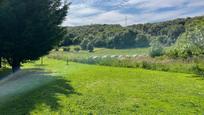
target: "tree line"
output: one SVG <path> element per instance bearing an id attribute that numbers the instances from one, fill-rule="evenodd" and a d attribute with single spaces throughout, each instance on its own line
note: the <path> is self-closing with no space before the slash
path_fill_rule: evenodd
<path id="1" fill-rule="evenodd" d="M 196 19 L 187 21 L 185 27 L 186 31 L 180 35 L 178 39 L 175 44 L 171 46 L 167 52 L 167 53 L 169 56 L 178 57 L 183 57 L 185 58 L 195 56 L 204 55 L 204 17 L 197 17 Z"/>
<path id="2" fill-rule="evenodd" d="M 201 17 L 187 18 L 181 18 L 173 20 L 163 22 L 153 23 L 140 24 L 123 27 L 120 25 L 110 25 L 104 24 L 102 25 L 98 24 L 82 26 L 74 27 L 67 27 L 67 34 L 61 43 L 62 46 L 73 45 L 80 45 L 81 43 L 82 49 L 87 49 L 83 46 L 87 46 L 89 44 L 93 45 L 95 47 L 116 48 L 115 49 L 131 48 L 134 47 L 134 48 L 141 47 L 149 47 L 152 41 L 156 40 L 160 42 L 163 46 L 170 46 L 176 43 L 176 42 L 180 35 L 181 35 L 186 32 L 186 24 L 193 21 L 203 17 L 202 15 Z"/>
<path id="3" fill-rule="evenodd" d="M 126 27 L 122 27 L 121 25 L 109 25 L 105 24 L 101 25 L 99 24 L 89 25 L 74 27 L 67 27 L 67 33 L 60 45 L 62 46 L 73 45 L 80 45 L 82 50 L 87 50 L 92 51 L 93 47 L 100 47 L 120 49 L 129 48 L 147 47 L 151 47 L 151 56 L 155 56 L 163 54 L 167 54 L 170 56 L 183 57 L 187 57 L 192 55 L 196 55 L 203 54 L 203 50 L 204 48 L 201 43 L 204 43 L 204 35 L 203 37 L 204 29 L 204 16 L 197 16 L 199 17 L 185 18 L 181 18 L 163 22 L 131 25 Z M 163 49 L 164 47 L 168 47 L 166 52 Z"/>

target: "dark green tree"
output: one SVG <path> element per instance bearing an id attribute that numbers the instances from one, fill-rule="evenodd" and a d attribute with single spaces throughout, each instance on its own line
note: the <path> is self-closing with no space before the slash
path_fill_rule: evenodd
<path id="1" fill-rule="evenodd" d="M 89 39 L 85 38 L 87 39 L 82 40 L 82 43 L 81 41 L 80 46 L 82 50 L 86 50 L 87 48 L 87 44 L 90 42 Z"/>
<path id="2" fill-rule="evenodd" d="M 89 42 L 87 45 L 87 49 L 89 52 L 93 52 L 94 48 L 94 46 L 92 42 Z"/>
<path id="3" fill-rule="evenodd" d="M 61 25 L 67 14 L 69 3 L 62 2 L 61 0 L 1 0 L 0 5 L 0 29 L 1 27 L 0 36 L 0 50 L 2 53 L 2 57 L 5 58 L 12 67 L 13 72 L 14 72 L 20 69 L 20 65 L 28 60 L 35 60 L 44 55 L 48 54 L 50 50 L 54 48 L 54 46 L 58 45 L 60 40 L 62 39 L 65 33 L 65 29 Z"/>
<path id="4" fill-rule="evenodd" d="M 143 34 L 137 34 L 135 41 L 135 46 L 138 47 L 149 47 L 150 43 L 149 37 L 147 35 Z"/>

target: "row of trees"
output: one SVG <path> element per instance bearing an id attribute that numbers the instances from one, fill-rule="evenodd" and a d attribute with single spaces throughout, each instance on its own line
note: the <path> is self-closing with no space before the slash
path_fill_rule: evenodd
<path id="1" fill-rule="evenodd" d="M 66 32 L 64 28 L 60 26 L 62 22 L 65 18 L 67 14 L 69 3 L 62 3 L 61 0 L 1 0 L 0 3 L 0 59 L 8 60 L 7 63 L 11 65 L 14 72 L 20 69 L 20 64 L 29 60 L 34 60 L 46 54 L 54 47 L 59 44 L 59 41 L 61 41 Z"/>
<path id="2" fill-rule="evenodd" d="M 87 43 L 86 45 L 91 43 L 92 44 L 96 47 L 116 48 L 120 49 L 122 48 L 137 47 L 149 47 L 151 42 L 156 39 L 161 42 L 162 45 L 166 46 L 170 46 L 174 44 L 177 40 L 181 34 L 183 34 L 186 30 L 185 24 L 192 21 L 197 19 L 201 17 L 196 17 L 194 18 L 178 19 L 164 22 L 154 23 L 141 24 L 133 25 L 127 27 L 123 27 L 119 25 L 105 25 L 107 24 L 101 25 L 98 24 L 92 25 L 73 27 L 68 27 L 67 30 L 68 32 L 61 44 L 62 45 L 64 46 L 74 44 L 82 44 Z M 85 42 L 88 41 L 90 42 Z"/>

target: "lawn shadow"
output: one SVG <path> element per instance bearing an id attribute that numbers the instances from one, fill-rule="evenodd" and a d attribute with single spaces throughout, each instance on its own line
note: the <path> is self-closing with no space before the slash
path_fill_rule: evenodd
<path id="1" fill-rule="evenodd" d="M 195 71 L 194 70 L 194 75 L 191 77 L 194 77 L 198 79 L 199 80 L 204 80 L 204 70 L 203 69 L 199 69 Z"/>
<path id="2" fill-rule="evenodd" d="M 31 111 L 37 107 L 35 106 L 44 105 L 45 105 L 49 107 L 51 111 L 57 111 L 61 107 L 59 103 L 58 102 L 60 101 L 58 97 L 57 96 L 58 94 L 66 96 L 68 99 L 70 95 L 81 95 L 81 94 L 76 92 L 72 86 L 70 84 L 71 81 L 66 80 L 64 79 L 60 76 L 55 76 L 47 72 L 44 72 L 44 70 L 39 68 L 34 68 L 32 69 L 26 69 L 22 71 L 24 71 L 25 78 L 31 80 L 27 82 L 33 82 L 29 84 L 33 84 L 38 82 L 42 82 L 39 86 L 22 93 L 14 96 L 4 103 L 0 105 L 0 112 L 1 114 L 12 115 L 26 115 L 30 114 Z M 49 79 L 47 82 L 46 79 Z M 25 74 L 26 72 L 29 74 Z M 23 78 L 22 80 L 19 80 L 22 82 Z M 29 79 L 28 77 L 29 75 Z"/>
<path id="3" fill-rule="evenodd" d="M 11 69 L 7 68 L 0 68 L 0 80 L 4 78 L 4 77 L 8 75 L 12 72 Z"/>
<path id="4" fill-rule="evenodd" d="M 195 75 L 190 76 L 193 78 L 196 78 L 198 80 L 204 80 L 204 76 L 195 74 Z"/>

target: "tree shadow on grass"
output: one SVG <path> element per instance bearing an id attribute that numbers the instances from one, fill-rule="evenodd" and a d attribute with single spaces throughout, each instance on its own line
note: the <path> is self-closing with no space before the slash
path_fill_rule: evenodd
<path id="1" fill-rule="evenodd" d="M 203 75 L 199 75 L 196 74 L 191 76 L 192 78 L 196 78 L 198 80 L 204 80 L 204 76 Z"/>
<path id="2" fill-rule="evenodd" d="M 7 68 L 0 68 L 0 80 L 4 78 L 6 76 L 12 72 L 11 69 Z"/>
<path id="3" fill-rule="evenodd" d="M 53 111 L 57 111 L 61 107 L 59 103 L 58 102 L 60 101 L 58 97 L 57 98 L 57 94 L 61 94 L 69 98 L 69 95 L 82 95 L 79 93 L 75 92 L 74 88 L 70 85 L 70 81 L 66 80 L 59 76 L 53 76 L 48 74 L 48 73 L 41 71 L 41 69 L 38 69 L 34 68 L 36 69 L 31 69 L 23 70 L 25 73 L 25 71 L 32 75 L 29 75 L 30 78 L 28 78 L 28 75 L 26 74 L 25 78 L 30 79 L 34 79 L 30 81 L 27 82 L 32 82 L 33 84 L 38 82 L 42 82 L 43 83 L 39 86 L 29 90 L 27 90 L 24 92 L 11 97 L 9 100 L 4 103 L 0 105 L 0 114 L 13 115 L 26 115 L 30 114 L 31 111 L 36 108 L 36 106 L 43 104 L 44 105 L 49 106 L 50 110 Z M 45 82 L 48 77 L 49 81 L 50 82 Z M 39 80 L 36 82 L 35 78 Z M 22 78 L 21 82 L 23 80 Z M 41 79 L 42 77 L 42 81 Z"/>

